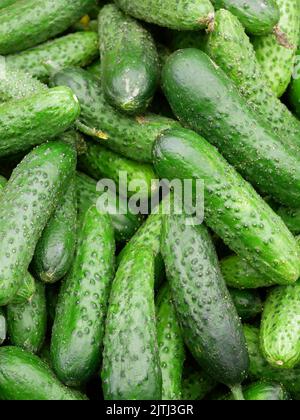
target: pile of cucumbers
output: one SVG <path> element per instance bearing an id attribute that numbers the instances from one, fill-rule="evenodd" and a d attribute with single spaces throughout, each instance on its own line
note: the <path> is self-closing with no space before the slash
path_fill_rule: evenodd
<path id="1" fill-rule="evenodd" d="M 0 400 L 300 400 L 300 0 L 0 0 Z M 179 213 L 175 193 L 162 194 L 161 181 L 202 181 L 204 216 L 202 224 L 185 209 Z M 147 214 L 129 204 L 137 194 L 143 204 L 158 201 Z M 197 191 L 193 188 L 190 199 L 195 202 Z M 119 174 L 126 174 L 125 190 Z M 107 206 L 98 205 L 106 198 Z"/>

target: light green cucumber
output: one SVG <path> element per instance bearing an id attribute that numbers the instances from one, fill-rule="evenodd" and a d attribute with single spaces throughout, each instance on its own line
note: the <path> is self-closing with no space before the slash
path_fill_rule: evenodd
<path id="1" fill-rule="evenodd" d="M 21 70 L 13 69 L 15 70 L 9 70 L 6 68 L 5 72 L 0 72 L 0 103 L 15 100 L 21 99 L 47 90 L 47 86 L 37 80 L 29 74 Z"/>

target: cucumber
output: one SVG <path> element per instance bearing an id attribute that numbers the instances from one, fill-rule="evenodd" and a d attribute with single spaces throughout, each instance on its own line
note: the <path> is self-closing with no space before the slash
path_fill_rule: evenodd
<path id="1" fill-rule="evenodd" d="M 281 384 L 272 382 L 260 381 L 259 382 L 253 383 L 243 388 L 243 393 L 245 397 L 245 400 L 252 401 L 250 400 L 257 401 L 282 401 L 290 399 L 288 394 L 285 389 Z M 230 395 L 220 399 L 223 400 L 231 400 L 234 398 Z"/>
<path id="2" fill-rule="evenodd" d="M 38 353 L 43 345 L 45 338 L 47 322 L 45 287 L 42 283 L 36 281 L 36 290 L 31 300 L 23 304 L 15 305 L 10 304 L 7 308 L 7 316 L 8 336 L 9 334 L 11 344 L 15 346 L 20 347 L 32 353 Z"/>
<path id="3" fill-rule="evenodd" d="M 2 193 L 3 189 L 5 186 L 7 182 L 6 178 L 0 175 L 0 194 Z"/>
<path id="4" fill-rule="evenodd" d="M 279 97 L 284 93 L 291 80 L 297 47 L 300 27 L 300 12 L 298 0 L 276 0 L 280 13 L 280 17 L 278 25 L 277 37 L 273 34 L 255 38 L 253 40 L 254 47 L 256 52 L 257 59 L 261 67 L 264 79 L 270 86 L 275 94 Z"/>
<path id="5" fill-rule="evenodd" d="M 148 164 L 140 163 L 126 158 L 105 148 L 98 144 L 87 142 L 87 150 L 85 154 L 80 157 L 79 161 L 81 169 L 95 179 L 99 180 L 103 178 L 111 179 L 120 187 L 119 183 L 121 172 L 125 174 L 126 173 L 129 187 L 131 183 L 135 188 L 126 190 L 129 197 L 133 195 L 138 194 L 141 200 L 145 199 L 158 192 L 158 182 L 156 174 L 154 172 L 153 167 Z M 121 196 L 125 193 L 121 191 Z"/>
<path id="6" fill-rule="evenodd" d="M 224 157 L 248 180 L 262 192 L 268 194 L 283 204 L 295 207 L 300 206 L 300 161 L 297 154 L 287 146 L 281 143 L 280 139 L 271 131 L 265 122 L 258 119 L 254 113 L 247 105 L 245 99 L 240 96 L 236 87 L 221 69 L 217 67 L 205 53 L 195 49 L 188 49 L 174 53 L 168 61 L 164 68 L 162 78 L 164 91 L 175 114 L 183 123 L 201 134 L 220 150 Z"/>
<path id="7" fill-rule="evenodd" d="M 213 390 L 217 383 L 208 375 L 202 371 L 197 369 L 188 368 L 186 367 L 184 371 L 184 374 L 182 382 L 182 401 L 189 400 L 202 400 L 208 394 Z"/>
<path id="8" fill-rule="evenodd" d="M 155 0 L 115 0 L 115 3 L 126 13 L 138 19 L 161 26 L 182 31 L 185 30 L 194 30 L 196 31 L 207 26 L 212 23 L 214 12 L 213 6 L 209 0 L 195 0 L 191 2 L 187 2 L 184 0 L 168 0 L 163 2 Z"/>
<path id="9" fill-rule="evenodd" d="M 16 2 L 18 0 L 0 0 L 0 8 L 4 8 Z"/>
<path id="10" fill-rule="evenodd" d="M 56 313 L 52 332 L 51 349 L 51 358 L 53 367 L 59 379 L 67 385 L 77 387 L 87 382 L 95 373 L 100 365 L 101 349 L 104 332 L 104 323 L 109 295 L 114 273 L 114 259 L 115 249 L 114 232 L 109 215 L 99 213 L 96 207 L 92 206 L 86 213 L 79 235 L 78 246 L 75 259 L 71 270 L 63 283 L 56 309 Z"/>
<path id="11" fill-rule="evenodd" d="M 154 293 L 154 262 L 152 250 L 141 247 L 132 249 L 122 261 L 117 271 L 112 287 L 106 323 L 106 330 L 104 340 L 103 365 L 101 376 L 105 400 L 161 400 L 162 394 L 162 381 L 156 332 Z"/>
<path id="12" fill-rule="evenodd" d="M 105 101 L 104 97 L 103 90 L 98 79 L 88 72 L 78 68 L 69 68 L 54 75 L 51 81 L 52 85 L 65 85 L 71 88 L 78 98 L 81 106 L 81 114 L 77 125 L 80 131 L 92 136 L 113 151 L 134 160 L 151 163 L 152 157 L 152 149 L 155 139 L 163 132 L 171 127 L 180 125 L 176 121 L 156 115 L 148 115 L 134 118 L 125 116 L 118 112 Z"/>
<path id="13" fill-rule="evenodd" d="M 6 63 L 8 70 L 20 69 L 43 81 L 47 81 L 50 75 L 50 70 L 45 64 L 48 62 L 57 69 L 62 69 L 71 66 L 77 66 L 84 67 L 94 61 L 99 56 L 98 43 L 98 37 L 96 33 L 92 32 L 79 32 L 61 37 L 20 53 L 6 56 Z"/>
<path id="14" fill-rule="evenodd" d="M 117 201 L 117 205 L 120 210 L 120 212 L 116 214 L 111 214 L 112 223 L 115 231 L 116 242 L 122 242 L 130 240 L 142 223 L 142 219 L 139 215 L 135 215 L 128 211 L 128 206 L 126 201 L 121 196 Z M 97 192 L 97 182 L 88 176 L 84 174 L 77 172 L 76 179 L 77 190 L 78 210 L 80 215 L 83 215 L 91 206 L 96 204 L 98 199 L 100 196 L 100 192 Z"/>
<path id="15" fill-rule="evenodd" d="M 47 86 L 42 83 L 27 73 L 21 70 L 17 70 L 9 71 L 7 68 L 4 74 L 0 73 L 0 103 L 15 100 L 21 99 L 39 93 L 43 93 L 47 90 Z"/>
<path id="16" fill-rule="evenodd" d="M 68 178 L 70 172 L 74 171 L 76 158 L 74 147 L 59 141 L 38 146 L 26 156 L 14 171 L 5 189 L 5 200 L 1 200 L 0 215 L 0 306 L 10 303 L 20 286 L 33 256 L 36 244 L 47 222 L 65 189 Z"/>
<path id="17" fill-rule="evenodd" d="M 67 191 L 61 202 L 45 228 L 42 235 L 37 244 L 33 260 L 32 269 L 40 280 L 46 283 L 54 283 L 64 277 L 70 269 L 73 260 L 76 244 L 76 232 L 77 214 L 76 191 L 74 176 L 70 181 Z"/>
<path id="18" fill-rule="evenodd" d="M 30 301 L 34 295 L 36 291 L 36 283 L 32 275 L 28 272 L 25 274 L 19 289 L 10 302 L 11 305 L 19 305 L 24 304 Z"/>
<path id="19" fill-rule="evenodd" d="M 53 138 L 64 132 L 77 118 L 80 110 L 78 101 L 71 90 L 65 87 L 57 87 L 17 101 L 12 101 L 0 105 L 0 156 L 5 156 L 22 151 L 24 151 L 35 145 L 42 143 L 49 139 Z"/>
<path id="20" fill-rule="evenodd" d="M 205 32 L 200 31 L 195 33 L 194 31 L 170 31 L 168 34 L 169 45 L 172 51 L 175 51 L 179 49 L 192 48 L 196 48 L 204 51 L 206 44 L 206 39 Z"/>
<path id="21" fill-rule="evenodd" d="M 294 209 L 285 207 L 281 207 L 277 210 L 276 211 L 278 215 L 279 215 L 291 232 L 295 235 L 299 235 L 300 233 L 300 209 Z"/>
<path id="22" fill-rule="evenodd" d="M 103 7 L 99 15 L 99 31 L 101 62 L 102 85 L 105 96 L 109 102 L 118 109 L 123 112 L 131 114 L 136 114 L 144 112 L 148 107 L 154 95 L 158 84 L 160 73 L 159 59 L 156 47 L 153 39 L 149 32 L 142 27 L 137 21 L 126 15 L 113 4 L 109 4 Z"/>
<path id="23" fill-rule="evenodd" d="M 262 301 L 260 296 L 258 292 L 254 290 L 242 290 L 230 288 L 229 291 L 232 299 L 236 308 L 238 314 L 242 321 L 247 321 L 254 318 L 258 315 L 262 313 L 263 307 Z"/>
<path id="24" fill-rule="evenodd" d="M 289 101 L 296 115 L 300 118 L 300 75 L 299 70 L 300 58 L 300 50 L 298 50 L 296 55 L 295 66 L 295 73 L 292 78 L 288 94 L 289 94 Z M 299 31 L 299 35 L 300 37 L 300 33 Z"/>
<path id="25" fill-rule="evenodd" d="M 0 9 L 0 53 L 5 55 L 24 50 L 39 44 L 63 32 L 74 23 L 90 9 L 95 4 L 95 0 L 75 0 L 71 2 L 67 0 L 57 0 L 54 2 L 50 0 L 19 0 L 1 11 Z"/>
<path id="26" fill-rule="evenodd" d="M 100 60 L 96 60 L 96 61 L 86 68 L 86 72 L 87 71 L 92 74 L 99 79 L 101 79 L 101 64 Z"/>
<path id="27" fill-rule="evenodd" d="M 84 396 L 62 385 L 45 363 L 41 361 L 39 357 L 17 347 L 9 346 L 5 346 L 0 348 L 0 400 L 41 400 L 45 401 L 50 400 L 82 400 L 86 399 Z"/>
<path id="28" fill-rule="evenodd" d="M 5 312 L 4 308 L 0 307 L 0 346 L 3 344 L 6 339 L 7 329 L 6 315 Z"/>
<path id="29" fill-rule="evenodd" d="M 171 130 L 157 141 L 153 151 L 154 167 L 160 178 L 175 179 L 198 179 L 204 182 L 205 223 L 234 251 L 242 258 L 244 258 L 256 269 L 271 280 L 281 284 L 292 284 L 299 278 L 299 259 L 297 243 L 282 221 L 256 192 L 218 153 L 214 147 L 192 131 L 182 129 L 180 130 Z"/>
<path id="30" fill-rule="evenodd" d="M 159 349 L 160 363 L 162 375 L 162 400 L 181 400 L 183 366 L 185 357 L 185 353 L 184 344 L 180 328 L 172 301 L 169 285 L 165 284 L 160 290 L 156 300 L 157 337 L 158 345 Z"/>

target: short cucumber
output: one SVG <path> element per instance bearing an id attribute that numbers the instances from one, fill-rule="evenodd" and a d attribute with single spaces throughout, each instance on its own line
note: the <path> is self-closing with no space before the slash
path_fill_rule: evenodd
<path id="1" fill-rule="evenodd" d="M 59 141 L 39 146 L 29 153 L 15 169 L 5 188 L 5 200 L 1 201 L 0 214 L 0 306 L 10 303 L 20 286 L 33 256 L 36 244 L 47 222 L 65 189 L 68 178 L 70 172 L 74 171 L 76 158 L 74 147 Z"/>
<path id="2" fill-rule="evenodd" d="M 67 385 L 77 387 L 87 382 L 96 372 L 100 365 L 101 351 L 104 329 L 104 324 L 111 285 L 114 275 L 114 261 L 115 249 L 114 232 L 109 215 L 99 213 L 96 207 L 92 206 L 86 213 L 79 235 L 77 251 L 72 268 L 63 283 L 56 308 L 56 313 L 52 332 L 51 347 L 51 358 L 53 367 L 59 379 Z"/>
<path id="3" fill-rule="evenodd" d="M 136 114 L 144 112 L 148 107 L 154 95 L 158 84 L 160 73 L 159 59 L 155 44 L 150 33 L 141 26 L 137 21 L 126 15 L 113 4 L 109 4 L 103 7 L 99 15 L 99 33 L 100 45 L 102 82 L 103 90 L 108 101 L 119 110 L 131 114 Z"/>
<path id="4" fill-rule="evenodd" d="M 279 207 L 276 211 L 278 215 L 279 215 L 291 232 L 295 235 L 296 235 L 300 234 L 300 209 L 296 209 L 284 207 Z"/>
<path id="5" fill-rule="evenodd" d="M 213 390 L 217 383 L 208 375 L 199 369 L 189 368 L 185 367 L 184 372 L 182 383 L 182 400 L 201 400 L 209 393 Z"/>
<path id="6" fill-rule="evenodd" d="M 45 287 L 42 283 L 36 281 L 36 290 L 31 300 L 23 304 L 15 305 L 10 304 L 7 308 L 7 314 L 8 336 L 9 334 L 11 344 L 15 346 L 20 347 L 32 353 L 38 353 L 43 345 L 45 339 L 47 322 Z"/>
<path id="7" fill-rule="evenodd" d="M 5 309 L 1 307 L 0 308 L 0 346 L 3 344 L 6 339 L 7 330 L 7 326 Z"/>
<path id="8" fill-rule="evenodd" d="M 298 50 L 296 55 L 295 66 L 295 73 L 292 78 L 289 90 L 289 100 L 292 107 L 296 115 L 300 118 L 300 73 L 299 69 L 300 59 L 300 50 Z M 300 37 L 300 33 L 299 31 L 299 35 Z"/>
<path id="9" fill-rule="evenodd" d="M 162 381 L 156 332 L 154 293 L 154 260 L 152 250 L 141 247 L 132 249 L 122 260 L 113 283 L 106 323 L 106 329 L 104 341 L 103 366 L 101 375 L 105 400 L 160 400 L 162 396 Z"/>
<path id="10" fill-rule="evenodd" d="M 57 0 L 54 2 L 50 0 L 20 0 L 1 10 L 0 11 L 0 54 L 10 54 L 16 52 L 21 51 L 39 44 L 63 32 L 74 23 L 90 9 L 95 4 L 95 0 L 74 0 L 71 2 L 67 0 Z"/>
<path id="11" fill-rule="evenodd" d="M 22 281 L 19 289 L 10 302 L 11 305 L 19 305 L 24 304 L 30 301 L 34 295 L 36 291 L 36 282 L 32 275 L 28 272 L 27 272 L 24 277 Z"/>
<path id="12" fill-rule="evenodd" d="M 77 206 L 75 180 L 71 176 L 70 183 L 65 194 L 55 212 L 49 221 L 43 233 L 36 246 L 32 265 L 32 269 L 40 280 L 46 283 L 54 283 L 64 277 L 70 269 L 74 255 L 76 243 Z"/>
<path id="13" fill-rule="evenodd" d="M 10 70 L 20 69 L 28 73 L 42 81 L 47 81 L 50 75 L 50 69 L 44 65 L 48 62 L 57 69 L 62 69 L 71 66 L 77 66 L 84 67 L 94 61 L 99 56 L 98 41 L 98 37 L 96 33 L 92 32 L 77 32 L 79 33 L 69 34 L 33 48 L 17 54 L 6 56 L 6 66 Z"/>
<path id="14" fill-rule="evenodd" d="M 47 90 L 47 86 L 42 83 L 24 71 L 15 69 L 11 71 L 6 69 L 3 75 L 0 72 L 0 103 L 15 100 L 21 99 Z"/>
<path id="15" fill-rule="evenodd" d="M 182 397 L 181 393 L 182 389 L 182 377 L 185 354 L 184 344 L 181 331 L 172 301 L 170 289 L 168 284 L 165 284 L 160 290 L 156 300 L 157 337 L 158 345 L 159 349 L 160 363 L 162 375 L 162 400 L 180 400 Z"/>
<path id="16" fill-rule="evenodd" d="M 261 298 L 258 292 L 254 290 L 242 290 L 230 288 L 229 291 L 239 316 L 242 321 L 247 321 L 254 318 L 262 312 L 263 306 Z"/>
<path id="17" fill-rule="evenodd" d="M 38 357 L 17 347 L 10 346 L 0 347 L 0 400 L 41 400 L 45 401 L 50 400 L 82 400 L 86 399 L 84 396 L 64 386 L 54 375 L 48 366 Z"/>
<path id="18" fill-rule="evenodd" d="M 290 400 L 289 396 L 284 387 L 279 383 L 263 381 L 260 381 L 243 387 L 243 393 L 246 401 L 275 401 Z M 233 400 L 232 396 L 230 395 L 220 399 L 227 400 Z"/>

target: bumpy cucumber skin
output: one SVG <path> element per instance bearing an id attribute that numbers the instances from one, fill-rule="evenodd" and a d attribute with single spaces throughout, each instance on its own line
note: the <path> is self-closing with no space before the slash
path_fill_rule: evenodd
<path id="1" fill-rule="evenodd" d="M 7 329 L 6 316 L 4 308 L 0 307 L 0 346 L 3 344 L 6 338 Z"/>
<path id="2" fill-rule="evenodd" d="M 37 145 L 57 136 L 69 128 L 79 115 L 80 109 L 78 101 L 71 90 L 65 87 L 57 87 L 17 101 L 12 101 L 0 105 L 0 156 L 5 156 L 22 151 L 24 151 L 35 145 Z"/>
<path id="3" fill-rule="evenodd" d="M 32 354 L 17 347 L 9 346 L 5 346 L 0 348 L 0 400 L 40 400 L 44 401 L 51 400 L 83 400 L 87 398 L 61 384 L 47 365 L 43 362 L 37 356 Z"/>
<path id="4" fill-rule="evenodd" d="M 8 70 L 20 69 L 26 72 L 42 81 L 47 81 L 50 75 L 49 70 L 44 64 L 50 62 L 53 67 L 60 69 L 72 66 L 84 67 L 94 61 L 99 56 L 98 39 L 97 33 L 92 32 L 81 32 L 70 34 L 54 40 L 49 41 L 46 43 L 25 51 L 14 55 L 9 55 L 5 58 Z"/>
<path id="5" fill-rule="evenodd" d="M 180 125 L 176 121 L 156 115 L 151 114 L 135 118 L 123 115 L 117 111 L 107 103 L 104 97 L 103 90 L 98 79 L 88 72 L 82 69 L 74 68 L 70 68 L 57 73 L 51 80 L 52 85 L 65 85 L 71 88 L 79 99 L 81 110 L 79 121 L 89 130 L 86 134 L 93 135 L 95 139 L 102 142 L 104 146 L 124 156 L 138 161 L 151 163 L 151 154 L 154 141 L 161 133 L 172 127 Z M 80 124 L 79 129 L 84 129 Z"/>
<path id="6" fill-rule="evenodd" d="M 254 38 L 253 42 L 256 53 L 257 59 L 261 67 L 265 80 L 271 87 L 273 92 L 279 97 L 284 93 L 291 79 L 294 63 L 300 29 L 300 12 L 298 0 L 276 0 L 278 6 L 280 11 L 280 19 L 278 25 L 280 31 L 282 31 L 287 39 L 289 47 L 281 46 L 275 36 L 276 35 L 266 35 L 268 36 Z"/>
<path id="7" fill-rule="evenodd" d="M 162 400 L 180 400 L 181 398 L 183 365 L 185 357 L 185 352 L 183 338 L 172 301 L 170 288 L 168 284 L 165 284 L 160 290 L 156 300 L 157 337 L 158 345 L 159 349 L 160 363 L 162 375 Z"/>
<path id="8" fill-rule="evenodd" d="M 69 173 L 74 171 L 76 162 L 75 151 L 72 146 L 59 141 L 39 146 L 26 156 L 14 171 L 5 189 L 5 200 L 1 201 L 0 218 L 0 305 L 6 305 L 11 301 L 18 290 L 33 256 L 36 244 L 49 218 L 56 206 L 65 188 Z"/>
<path id="9" fill-rule="evenodd" d="M 105 400 L 160 400 L 162 395 L 162 381 L 156 332 L 154 293 L 154 262 L 152 250 L 144 248 L 135 248 L 122 260 L 113 283 L 106 324 L 106 329 L 104 341 L 103 366 L 101 375 Z"/>
<path id="10" fill-rule="evenodd" d="M 202 28 L 207 27 L 213 17 L 214 10 L 210 0 L 196 0 L 192 2 L 185 0 L 167 0 L 169 1 L 145 0 L 141 1 L 137 0 L 115 0 L 115 3 L 126 13 L 138 19 L 165 27 L 178 30 L 198 30 Z"/>
<path id="11" fill-rule="evenodd" d="M 243 389 L 243 393 L 246 400 L 255 400 L 259 401 L 259 400 L 263 401 L 289 400 L 289 396 L 283 386 L 277 383 L 265 382 L 258 382 L 248 386 Z"/>
<path id="12" fill-rule="evenodd" d="M 160 178 L 175 179 L 199 179 L 204 181 L 205 223 L 234 251 L 241 257 L 246 259 L 252 266 L 274 282 L 275 281 L 279 284 L 292 284 L 299 278 L 299 261 L 298 248 L 295 240 L 282 221 L 256 192 L 218 153 L 214 147 L 192 131 L 182 129 L 180 130 L 173 130 L 162 136 L 156 143 L 153 153 L 154 167 Z"/>
<path id="13" fill-rule="evenodd" d="M 265 122 L 257 118 L 255 114 L 247 105 L 245 99 L 240 96 L 234 84 L 223 71 L 213 63 L 205 53 L 195 49 L 187 49 L 176 52 L 171 56 L 163 70 L 162 80 L 163 88 L 175 115 L 187 126 L 203 135 L 208 141 L 216 146 L 227 160 L 248 180 L 261 191 L 270 195 L 283 204 L 295 207 L 300 206 L 300 158 L 273 133 Z"/>
<path id="14" fill-rule="evenodd" d="M 27 272 L 24 277 L 20 286 L 20 287 L 17 292 L 12 299 L 10 303 L 12 305 L 19 305 L 24 304 L 31 300 L 36 290 L 36 284 L 35 280 L 32 275 L 28 272 Z"/>
<path id="15" fill-rule="evenodd" d="M 55 212 L 49 221 L 42 235 L 37 244 L 32 264 L 32 268 L 40 280 L 46 283 L 54 283 L 64 277 L 70 269 L 74 255 L 76 244 L 77 205 L 75 180 L 73 176 L 66 192 Z"/>
<path id="16" fill-rule="evenodd" d="M 160 74 L 159 60 L 157 50 L 153 39 L 149 32 L 144 29 L 137 21 L 126 15 L 113 4 L 110 4 L 103 7 L 99 15 L 99 31 L 101 62 L 102 84 L 105 95 L 108 101 L 119 110 L 131 114 L 136 114 L 144 112 L 148 107 L 154 95 L 158 82 Z"/>
<path id="17" fill-rule="evenodd" d="M 297 57 L 295 64 L 295 73 L 292 78 L 289 90 L 289 100 L 292 107 L 296 115 L 300 118 L 300 69 L 299 71 L 300 65 L 300 50 L 298 50 L 297 53 L 296 57 Z M 300 33 L 299 31 L 299 35 L 300 37 Z"/>
<path id="18" fill-rule="evenodd" d="M 263 308 L 262 301 L 258 292 L 254 290 L 242 290 L 230 288 L 229 291 L 232 299 L 237 310 L 238 314 L 242 321 L 246 321 L 254 318 L 262 312 Z"/>
<path id="19" fill-rule="evenodd" d="M 7 318 L 8 332 L 11 344 L 15 346 L 20 347 L 32 353 L 38 353 L 44 343 L 46 331 L 47 321 L 46 301 L 45 292 L 45 287 L 41 282 L 36 282 L 36 290 L 31 300 L 21 305 L 8 305 L 7 310 Z"/>
<path id="20" fill-rule="evenodd" d="M 0 54 L 5 55 L 24 50 L 39 44 L 61 33 L 74 23 L 90 9 L 95 4 L 95 0 L 75 0 L 71 2 L 67 0 L 21 0 L 0 11 Z"/>
<path id="21" fill-rule="evenodd" d="M 47 91 L 47 86 L 43 84 L 27 73 L 21 70 L 8 70 L 7 67 L 4 74 L 0 76 L 0 103 L 15 100 L 21 99 L 26 97 L 31 96 L 37 93 Z"/>
<path id="22" fill-rule="evenodd" d="M 283 207 L 281 207 L 277 210 L 276 211 L 277 213 L 282 219 L 291 232 L 295 235 L 296 235 L 300 234 L 300 209 L 295 209 Z"/>
<path id="23" fill-rule="evenodd" d="M 189 368 L 185 368 L 182 383 L 182 400 L 202 400 L 207 394 L 213 390 L 217 383 L 208 375 L 202 371 L 196 369 Z"/>
<path id="24" fill-rule="evenodd" d="M 248 366 L 248 359 L 241 324 L 235 308 L 219 269 L 217 256 L 212 242 L 208 232 L 204 225 L 187 225 L 185 216 L 170 215 L 163 218 L 161 251 L 165 261 L 167 277 L 169 282 L 176 311 L 182 330 L 185 342 L 196 360 L 215 379 L 230 386 L 240 384 L 246 377 Z"/>
<path id="25" fill-rule="evenodd" d="M 104 332 L 104 323 L 109 295 L 114 273 L 114 262 L 115 249 L 114 232 L 109 215 L 99 213 L 96 207 L 92 206 L 86 213 L 79 235 L 78 245 L 74 262 L 71 271 L 64 281 L 60 293 L 52 332 L 51 349 L 51 358 L 54 370 L 60 380 L 67 385 L 76 387 L 87 382 L 96 371 L 100 364 L 101 348 Z"/>

